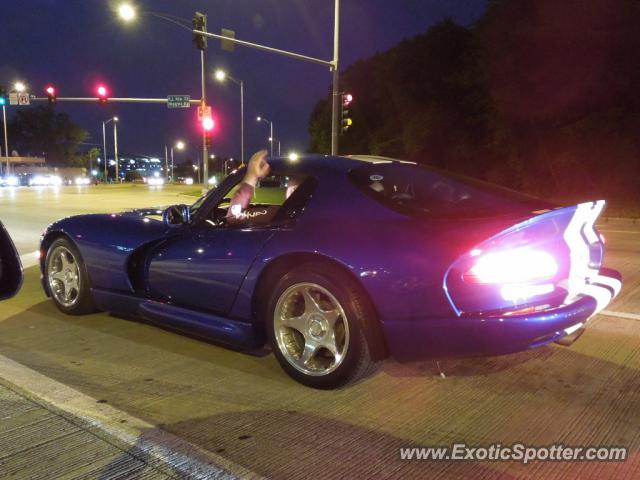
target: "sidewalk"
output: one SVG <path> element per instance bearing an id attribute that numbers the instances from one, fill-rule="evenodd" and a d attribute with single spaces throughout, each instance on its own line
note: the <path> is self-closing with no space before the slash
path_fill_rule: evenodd
<path id="1" fill-rule="evenodd" d="M 98 436 L 82 426 L 82 420 L 75 421 L 50 410 L 43 405 L 39 404 L 0 384 L 0 478 L 31 479 L 55 479 L 62 478 L 75 479 L 122 478 L 151 479 L 170 478 L 106 439 Z"/>

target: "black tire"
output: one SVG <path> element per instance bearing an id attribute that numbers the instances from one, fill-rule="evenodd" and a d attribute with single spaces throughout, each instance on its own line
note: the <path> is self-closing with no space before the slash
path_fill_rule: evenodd
<path id="1" fill-rule="evenodd" d="M 375 314 L 366 299 L 351 279 L 339 269 L 330 265 L 316 262 L 300 265 L 282 276 L 276 284 L 266 305 L 265 314 L 266 327 L 271 347 L 282 369 L 296 381 L 310 387 L 320 389 L 332 389 L 346 385 L 366 376 L 376 367 L 370 355 L 370 348 L 364 332 L 375 320 Z M 281 349 L 277 340 L 275 311 L 281 297 L 292 288 L 305 284 L 315 284 L 325 289 L 338 301 L 347 319 L 338 320 L 348 323 L 348 345 L 338 366 L 328 373 L 319 375 L 307 374 L 292 365 Z"/>
<path id="2" fill-rule="evenodd" d="M 62 237 L 55 240 L 50 246 L 46 253 L 44 273 L 45 280 L 51 298 L 58 309 L 64 313 L 71 315 L 82 315 L 92 313 L 96 311 L 95 305 L 91 296 L 89 277 L 83 260 L 76 246 L 66 238 Z M 51 265 L 60 249 L 66 249 L 72 257 L 78 268 L 78 283 L 77 294 L 70 305 L 66 305 L 59 300 L 52 288 L 50 279 Z"/>

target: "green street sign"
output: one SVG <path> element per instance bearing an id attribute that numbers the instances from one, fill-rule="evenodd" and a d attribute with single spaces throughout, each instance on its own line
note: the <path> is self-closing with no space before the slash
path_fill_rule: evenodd
<path id="1" fill-rule="evenodd" d="M 167 98 L 167 104 L 168 108 L 190 108 L 190 95 L 169 95 Z"/>

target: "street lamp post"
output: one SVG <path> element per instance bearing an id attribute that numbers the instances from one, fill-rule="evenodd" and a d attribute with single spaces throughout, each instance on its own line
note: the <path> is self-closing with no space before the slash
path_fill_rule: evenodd
<path id="1" fill-rule="evenodd" d="M 273 122 L 261 116 L 258 116 L 257 119 L 258 122 L 262 122 L 269 123 L 270 127 L 270 135 L 269 139 L 274 137 L 273 132 L 274 128 L 273 127 Z M 273 157 L 273 142 L 270 142 L 270 156 Z"/>
<path id="2" fill-rule="evenodd" d="M 9 161 L 8 140 L 7 128 L 6 111 L 6 107 L 4 102 L 2 106 L 3 114 L 4 136 L 4 151 L 6 159 L 6 169 L 5 174 L 9 174 L 9 165 L 10 159 Z"/>
<path id="3" fill-rule="evenodd" d="M 103 146 L 104 168 L 104 180 L 106 184 L 108 180 L 108 167 L 106 147 L 106 124 L 113 121 L 114 123 L 114 138 L 118 139 L 115 131 L 115 124 L 118 120 L 118 117 L 113 117 L 102 122 L 103 138 Z M 116 146 L 116 157 L 117 155 L 117 144 Z M 117 166 L 116 171 L 117 173 Z"/>
<path id="4" fill-rule="evenodd" d="M 118 149 L 117 126 L 118 121 L 117 116 L 114 121 L 114 150 L 115 172 L 115 177 L 116 183 L 119 183 L 120 179 L 119 174 L 119 166 Z"/>
<path id="5" fill-rule="evenodd" d="M 221 82 L 227 78 L 238 85 L 239 85 L 240 89 L 240 100 L 241 122 L 241 164 L 244 165 L 244 100 L 244 92 L 243 81 L 234 78 L 230 76 L 220 69 L 215 71 L 215 79 Z"/>
<path id="6" fill-rule="evenodd" d="M 276 138 L 270 137 L 269 140 L 270 143 L 273 144 L 273 142 L 277 142 L 278 146 L 278 156 L 281 156 L 281 144 L 280 140 Z"/>
<path id="7" fill-rule="evenodd" d="M 142 11 L 141 14 L 153 16 L 177 25 L 192 32 L 193 29 L 181 22 L 186 20 L 175 16 L 152 11 Z M 135 7 L 128 3 L 123 3 L 118 8 L 118 14 L 121 19 L 128 23 L 132 22 L 136 19 L 137 13 Z M 201 75 L 201 106 L 203 109 L 206 107 L 205 58 L 204 50 L 200 50 Z M 207 132 L 203 127 L 202 138 L 202 145 L 203 159 L 208 159 Z M 203 165 L 203 173 L 206 178 L 208 174 L 208 162 L 205 161 Z"/>
<path id="8" fill-rule="evenodd" d="M 179 140 L 175 143 L 175 145 L 170 148 L 171 168 L 171 181 L 173 181 L 174 173 L 174 147 L 178 150 L 182 151 L 185 147 L 185 143 L 183 141 Z M 166 149 L 167 148 L 165 144 L 165 151 Z"/>

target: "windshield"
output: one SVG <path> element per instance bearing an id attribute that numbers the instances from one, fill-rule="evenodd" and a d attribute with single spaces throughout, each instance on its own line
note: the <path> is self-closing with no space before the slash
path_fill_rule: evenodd
<path id="1" fill-rule="evenodd" d="M 354 169 L 349 174 L 350 180 L 364 192 L 386 206 L 404 214 L 437 217 L 485 217 L 527 212 L 540 209 L 555 208 L 551 204 L 521 193 L 489 183 L 415 164 L 394 162 L 368 163 Z"/>

